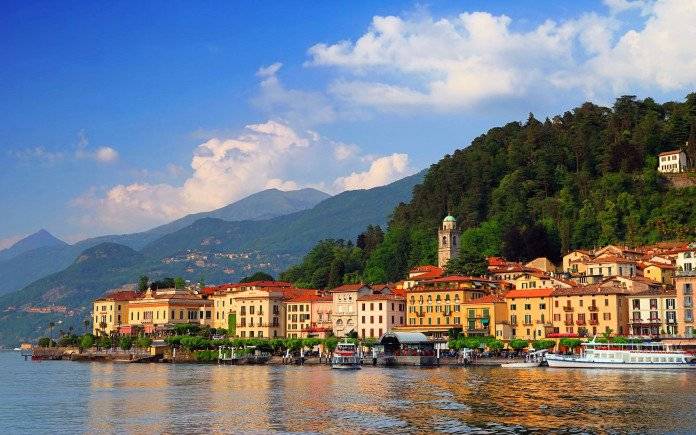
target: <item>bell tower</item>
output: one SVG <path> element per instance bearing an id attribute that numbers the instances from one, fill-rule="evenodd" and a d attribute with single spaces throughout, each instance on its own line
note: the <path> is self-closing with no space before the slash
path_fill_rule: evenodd
<path id="1" fill-rule="evenodd" d="M 456 220 L 453 216 L 449 215 L 443 219 L 441 227 L 438 231 L 438 267 L 444 267 L 450 259 L 458 256 L 459 252 L 459 233 L 457 229 Z"/>

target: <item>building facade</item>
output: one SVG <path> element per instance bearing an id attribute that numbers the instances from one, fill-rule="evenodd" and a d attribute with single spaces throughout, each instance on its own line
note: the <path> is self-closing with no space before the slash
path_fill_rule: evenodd
<path id="1" fill-rule="evenodd" d="M 658 155 L 659 162 L 658 163 L 658 171 L 662 173 L 677 173 L 685 171 L 687 168 L 687 160 L 685 152 L 681 150 L 672 150 L 674 151 L 663 152 Z"/>
<path id="2" fill-rule="evenodd" d="M 404 297 L 391 294 L 367 294 L 358 296 L 357 301 L 358 325 L 357 330 L 360 338 L 378 338 L 395 327 L 403 326 L 405 322 L 406 310 L 406 303 Z"/>
<path id="3" fill-rule="evenodd" d="M 666 335 L 675 336 L 679 334 L 676 292 L 673 290 L 667 290 L 655 291 L 651 290 L 629 296 L 629 319 L 630 335 L 637 336 L 662 336 Z"/>

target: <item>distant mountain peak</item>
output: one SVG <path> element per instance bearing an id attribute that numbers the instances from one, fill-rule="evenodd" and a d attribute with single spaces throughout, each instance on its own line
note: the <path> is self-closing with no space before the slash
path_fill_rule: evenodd
<path id="1" fill-rule="evenodd" d="M 51 233 L 44 229 L 40 229 L 34 233 L 27 236 L 15 243 L 9 248 L 0 251 L 0 261 L 1 261 L 13 258 L 23 253 L 39 248 L 67 245 L 65 242 L 52 235 Z"/>

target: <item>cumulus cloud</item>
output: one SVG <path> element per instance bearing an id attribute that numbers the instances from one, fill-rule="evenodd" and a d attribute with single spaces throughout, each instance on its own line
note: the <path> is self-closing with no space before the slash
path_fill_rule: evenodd
<path id="1" fill-rule="evenodd" d="M 134 182 L 114 186 L 105 190 L 93 188 L 71 202 L 81 208 L 83 224 L 113 231 L 135 231 L 176 219 L 186 214 L 216 209 L 248 195 L 269 188 L 292 190 L 305 186 L 330 186 L 330 191 L 370 187 L 388 183 L 409 173 L 408 158 L 405 154 L 397 154 L 373 161 L 368 171 L 336 179 L 342 168 L 331 153 L 332 149 L 342 145 L 323 138 L 315 132 L 309 131 L 298 132 L 285 123 L 272 120 L 264 123 L 247 125 L 241 134 L 230 138 L 212 138 L 196 147 L 191 162 L 191 175 L 180 184 Z M 348 147 L 356 156 L 345 158 L 361 164 L 357 148 Z M 313 182 L 304 174 L 320 173 L 323 179 Z"/>
<path id="2" fill-rule="evenodd" d="M 576 72 L 569 72 L 562 75 L 562 80 L 559 84 L 569 86 L 580 86 L 590 91 L 601 89 L 604 84 L 609 84 L 615 93 L 629 91 L 639 88 L 657 88 L 664 91 L 692 90 L 696 84 L 696 28 L 696 2 L 688 0 L 675 0 L 671 1 L 659 1 L 651 5 L 643 29 L 628 30 L 619 37 L 614 45 L 608 45 L 591 58 Z"/>
<path id="3" fill-rule="evenodd" d="M 374 159 L 371 163 L 369 169 L 363 172 L 354 172 L 347 176 L 337 178 L 334 182 L 335 189 L 338 191 L 348 190 L 365 189 L 380 186 L 413 173 L 413 171 L 409 166 L 408 154 L 395 154 Z"/>
<path id="4" fill-rule="evenodd" d="M 78 134 L 78 142 L 75 149 L 75 158 L 80 159 L 88 159 L 103 163 L 112 163 L 118 160 L 119 154 L 117 150 L 109 146 L 101 146 L 94 149 L 89 146 L 89 139 L 84 131 L 80 131 Z"/>
<path id="5" fill-rule="evenodd" d="M 608 14 L 587 13 L 575 18 L 558 22 L 548 20 L 529 30 L 515 30 L 510 17 L 483 12 L 464 12 L 452 18 L 434 18 L 425 13 L 406 18 L 397 16 L 375 16 L 367 32 L 354 41 L 340 41 L 332 44 L 320 43 L 309 48 L 307 66 L 336 68 L 340 75 L 329 85 L 328 92 L 347 103 L 387 110 L 431 108 L 445 111 L 466 109 L 496 98 L 520 98 L 539 93 L 553 94 L 559 90 L 582 89 L 588 96 L 600 93 L 611 94 L 629 89 L 633 86 L 671 90 L 689 89 L 696 85 L 696 28 L 696 3 L 691 0 L 656 1 L 606 0 Z M 620 16 L 630 9 L 641 10 L 642 21 L 638 26 L 621 21 Z"/>

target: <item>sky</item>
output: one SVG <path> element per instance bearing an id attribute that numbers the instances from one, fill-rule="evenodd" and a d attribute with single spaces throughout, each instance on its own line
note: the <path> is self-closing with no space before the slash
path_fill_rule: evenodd
<path id="1" fill-rule="evenodd" d="M 69 243 L 97 235 L 141 231 L 191 213 L 215 209 L 266 188 L 295 189 L 309 186 L 331 193 L 382 185 L 424 169 L 496 125 L 525 120 L 531 111 L 538 118 L 560 114 L 587 101 L 609 105 L 621 94 L 680 101 L 696 87 L 696 1 L 609 0 L 584 1 L 337 2 L 277 1 L 273 2 L 173 1 L 129 2 L 65 2 L 0 1 L 0 249 L 43 227 Z"/>

